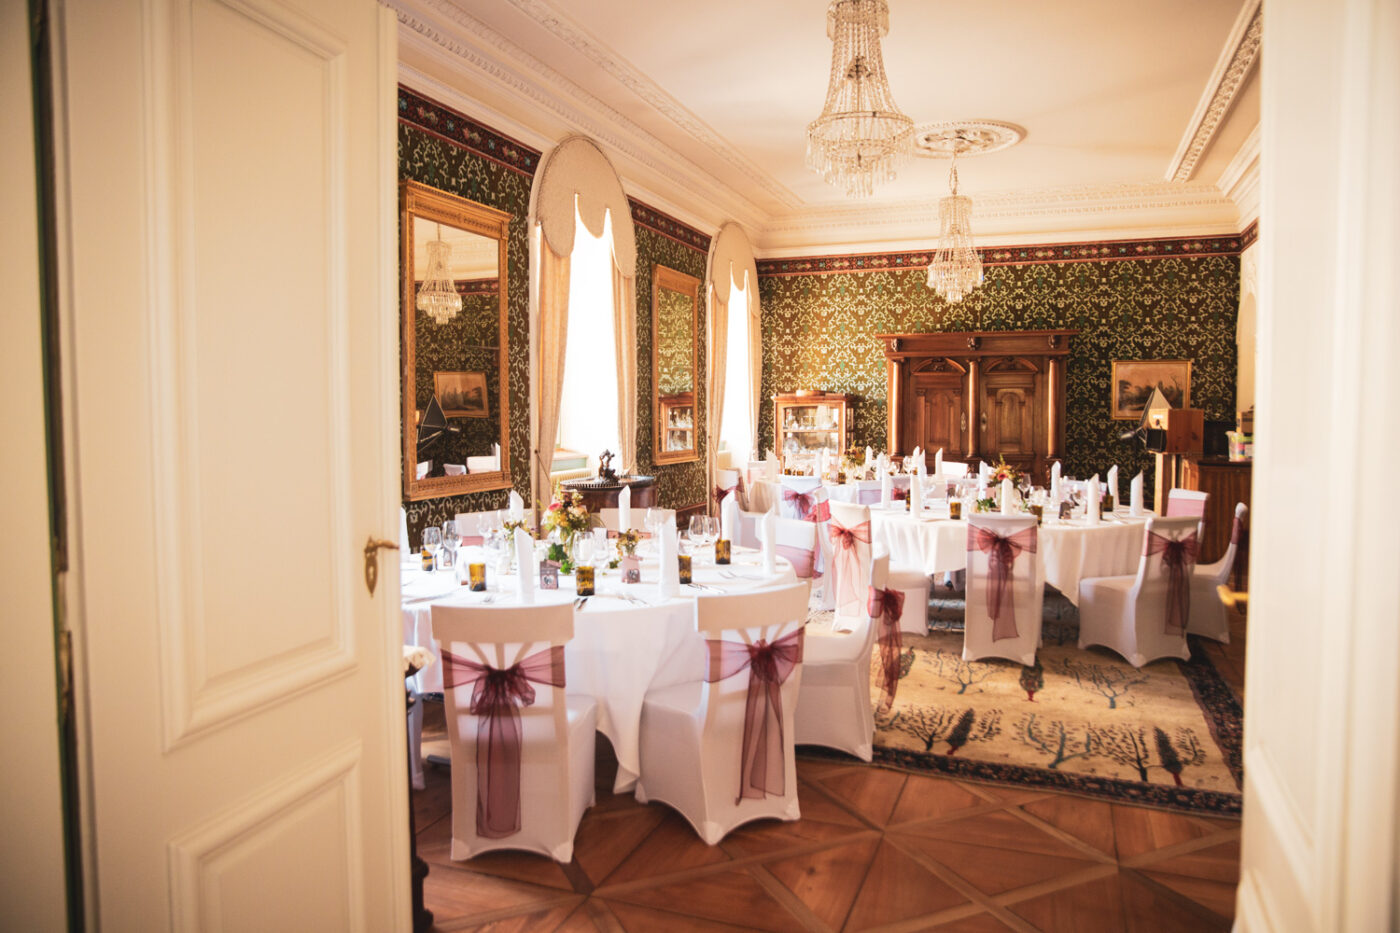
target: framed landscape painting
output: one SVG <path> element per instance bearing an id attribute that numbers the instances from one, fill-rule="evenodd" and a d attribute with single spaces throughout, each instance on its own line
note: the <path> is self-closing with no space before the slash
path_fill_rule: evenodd
<path id="1" fill-rule="evenodd" d="M 1190 404 L 1191 360 L 1151 360 L 1147 361 L 1113 361 L 1111 376 L 1111 418 L 1139 420 L 1154 388 L 1159 389 L 1174 408 L 1187 408 Z"/>
<path id="2" fill-rule="evenodd" d="M 434 372 L 434 393 L 446 417 L 488 418 L 486 374 L 482 372 L 440 372 Z"/>

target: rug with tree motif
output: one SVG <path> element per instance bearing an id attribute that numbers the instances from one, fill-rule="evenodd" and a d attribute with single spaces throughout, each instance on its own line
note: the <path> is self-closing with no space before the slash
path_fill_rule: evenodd
<path id="1" fill-rule="evenodd" d="M 936 622 L 927 636 L 904 635 L 901 679 L 893 708 L 876 716 L 875 761 L 908 769 L 935 771 L 964 779 L 1012 783 L 1165 808 L 1238 816 L 1241 807 L 1242 707 L 1198 645 L 1193 645 L 1191 661 L 1159 660 L 1137 669 L 1105 648 L 1078 649 L 1076 623 L 1046 619 L 1035 668 L 1002 660 L 962 661 L 962 626 Z"/>

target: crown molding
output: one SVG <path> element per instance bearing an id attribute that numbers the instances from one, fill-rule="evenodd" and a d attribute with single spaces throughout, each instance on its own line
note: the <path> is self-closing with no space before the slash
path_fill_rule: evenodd
<path id="1" fill-rule="evenodd" d="M 459 88 L 457 96 L 466 95 L 473 102 L 463 109 L 472 114 L 487 108 L 518 132 L 521 137 L 547 140 L 541 148 L 548 149 L 566 133 L 578 133 L 594 139 L 619 163 L 624 177 L 657 179 L 674 194 L 684 194 L 690 207 L 684 213 L 705 218 L 704 226 L 716 228 L 724 219 L 736 218 L 752 229 L 761 225 L 763 214 L 749 199 L 676 152 L 633 121 L 447 0 L 386 0 L 398 18 L 400 49 L 423 54 L 469 85 L 475 82 L 484 100 L 477 102 L 470 88 Z M 508 115 L 485 101 L 503 96 L 512 109 Z M 421 69 L 407 68 L 416 78 L 423 76 Z"/>
<path id="2" fill-rule="evenodd" d="M 1220 176 L 1218 185 L 1223 194 L 1234 202 L 1239 210 L 1241 228 L 1258 221 L 1260 204 L 1261 140 L 1261 128 L 1257 123 Z"/>
<path id="3" fill-rule="evenodd" d="M 1261 0 L 1246 0 L 1234 25 L 1183 137 L 1166 171 L 1166 180 L 1177 182 L 1189 182 L 1199 160 L 1209 146 L 1234 101 L 1237 93 L 1257 61 L 1262 37 L 1262 17 Z"/>

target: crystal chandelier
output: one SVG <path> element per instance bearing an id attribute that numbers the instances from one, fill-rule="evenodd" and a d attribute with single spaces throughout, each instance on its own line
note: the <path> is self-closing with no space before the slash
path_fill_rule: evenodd
<path id="1" fill-rule="evenodd" d="M 449 273 L 449 263 L 452 250 L 451 244 L 441 238 L 441 229 L 439 225 L 437 239 L 426 244 L 428 259 L 428 268 L 417 295 L 416 306 L 419 311 L 427 313 L 437 324 L 442 325 L 462 311 L 463 301 Z"/>
<path id="2" fill-rule="evenodd" d="M 984 273 L 981 260 L 973 243 L 970 222 L 972 207 L 971 199 L 957 194 L 958 179 L 956 165 L 958 149 L 954 147 L 950 175 L 950 196 L 941 199 L 939 204 L 940 232 L 933 258 L 928 270 L 927 285 L 948 302 L 956 303 L 984 282 Z"/>
<path id="3" fill-rule="evenodd" d="M 887 0 L 832 0 L 827 11 L 827 35 L 834 43 L 827 96 L 821 115 L 807 126 L 807 166 L 822 175 L 826 182 L 843 188 L 848 196 L 868 197 L 877 184 L 895 179 L 896 170 L 910 152 L 913 121 L 897 109 L 886 79 L 879 38 L 889 33 Z"/>

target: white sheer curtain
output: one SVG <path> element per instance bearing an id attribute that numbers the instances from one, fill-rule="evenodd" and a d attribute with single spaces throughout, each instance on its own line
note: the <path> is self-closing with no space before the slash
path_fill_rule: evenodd
<path id="1" fill-rule="evenodd" d="M 577 218 L 570 264 L 568 315 L 568 338 L 564 360 L 558 434 L 560 446 L 588 455 L 591 466 L 604 449 L 620 454 L 619 385 L 616 363 L 616 338 L 614 322 L 614 274 L 612 217 L 610 211 L 605 218 L 603 236 L 595 238 Z"/>
<path id="2" fill-rule="evenodd" d="M 722 406 L 721 441 L 730 454 L 731 466 L 742 470 L 751 456 L 755 433 L 750 402 L 752 393 L 750 355 L 750 321 L 747 290 L 752 285 L 746 280 L 743 288 L 732 287 L 728 304 L 726 347 L 726 362 L 721 401 Z"/>

